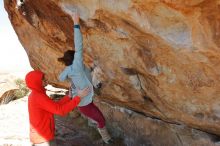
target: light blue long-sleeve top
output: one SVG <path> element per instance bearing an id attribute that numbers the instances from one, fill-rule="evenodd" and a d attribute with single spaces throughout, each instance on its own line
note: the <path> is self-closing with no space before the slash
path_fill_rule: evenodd
<path id="1" fill-rule="evenodd" d="M 61 74 L 59 76 L 59 80 L 62 81 L 63 81 L 69 78 L 71 80 L 71 84 L 72 92 L 73 97 L 77 95 L 77 89 L 82 89 L 89 86 L 92 89 L 88 95 L 82 99 L 78 106 L 85 106 L 92 102 L 94 93 L 93 87 L 91 79 L 91 75 L 90 71 L 83 63 L 83 50 L 82 35 L 80 29 L 81 28 L 75 28 L 74 26 L 74 38 L 75 50 L 74 59 L 72 63 L 72 65 L 65 67 L 65 68 Z"/>

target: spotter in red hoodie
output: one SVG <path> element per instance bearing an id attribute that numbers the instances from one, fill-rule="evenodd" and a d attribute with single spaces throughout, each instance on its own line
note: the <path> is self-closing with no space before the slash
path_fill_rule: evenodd
<path id="1" fill-rule="evenodd" d="M 30 71 L 26 76 L 25 80 L 28 88 L 32 90 L 28 98 L 29 122 L 30 120 L 30 141 L 35 144 L 40 143 L 46 142 L 51 140 L 54 138 L 55 128 L 54 118 L 54 114 L 61 115 L 61 116 L 65 115 L 72 110 L 79 104 L 80 100 L 79 96 L 75 97 L 72 101 L 68 96 L 63 97 L 60 101 L 56 102 L 49 98 L 46 94 L 45 87 L 44 89 L 42 80 L 44 75 L 41 71 Z"/>

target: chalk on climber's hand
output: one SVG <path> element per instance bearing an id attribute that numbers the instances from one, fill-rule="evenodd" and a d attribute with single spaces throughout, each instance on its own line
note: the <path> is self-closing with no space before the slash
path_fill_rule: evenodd
<path id="1" fill-rule="evenodd" d="M 18 0 L 16 1 L 17 5 L 16 3 L 16 9 L 17 9 L 23 5 L 24 4 L 24 0 Z"/>
<path id="2" fill-rule="evenodd" d="M 72 16 L 73 14 L 78 13 L 78 11 L 76 7 L 71 6 L 67 5 L 63 5 L 62 8 L 66 13 Z"/>

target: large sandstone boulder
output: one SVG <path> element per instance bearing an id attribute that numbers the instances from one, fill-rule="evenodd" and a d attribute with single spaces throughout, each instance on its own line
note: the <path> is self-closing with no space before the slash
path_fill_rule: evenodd
<path id="1" fill-rule="evenodd" d="M 154 117 L 170 123 L 178 123 L 220 135 L 220 64 L 220 0 L 147 0 L 143 1 L 133 0 L 119 0 L 121 1 L 110 0 L 27 0 L 22 3 L 10 0 L 4 0 L 6 9 L 12 24 L 17 34 L 19 39 L 27 53 L 32 67 L 43 71 L 51 84 L 60 87 L 68 87 L 67 83 L 58 82 L 57 77 L 64 66 L 57 62 L 57 58 L 62 56 L 63 52 L 73 47 L 73 32 L 72 28 L 73 22 L 68 12 L 77 8 L 81 16 L 81 22 L 84 41 L 84 46 L 85 64 L 89 66 L 93 61 L 99 69 L 97 75 L 103 85 L 100 92 L 100 99 L 113 104 L 128 108 L 144 115 Z"/>

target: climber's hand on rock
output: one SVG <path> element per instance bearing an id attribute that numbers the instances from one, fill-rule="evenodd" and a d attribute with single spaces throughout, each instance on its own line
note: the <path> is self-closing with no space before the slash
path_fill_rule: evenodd
<path id="1" fill-rule="evenodd" d="M 79 16 L 78 12 L 76 12 L 70 15 L 72 16 L 74 23 L 74 25 L 78 25 L 79 23 Z"/>

